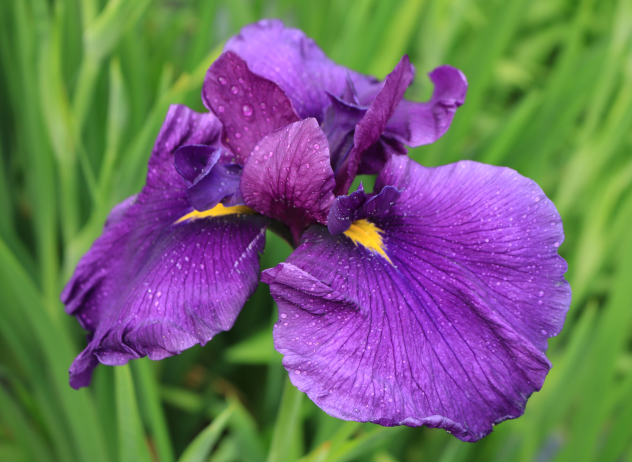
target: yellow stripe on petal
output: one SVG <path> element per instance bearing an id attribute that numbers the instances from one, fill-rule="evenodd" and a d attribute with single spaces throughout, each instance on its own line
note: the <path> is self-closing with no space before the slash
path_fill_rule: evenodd
<path id="1" fill-rule="evenodd" d="M 382 256 L 392 264 L 390 259 L 385 252 L 381 233 L 383 232 L 372 223 L 365 219 L 354 221 L 348 230 L 343 233 L 352 240 L 356 246 L 360 244 L 371 251 L 377 253 Z"/>
<path id="2" fill-rule="evenodd" d="M 175 224 L 182 223 L 180 222 L 195 220 L 210 217 L 214 217 L 235 214 L 254 214 L 255 211 L 246 206 L 240 205 L 236 206 L 226 207 L 222 204 L 219 204 L 211 209 L 202 212 L 195 210 L 182 217 L 175 222 Z"/>

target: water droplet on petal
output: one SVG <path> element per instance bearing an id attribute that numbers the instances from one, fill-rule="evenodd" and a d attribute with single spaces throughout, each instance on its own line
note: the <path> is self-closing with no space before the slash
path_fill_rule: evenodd
<path id="1" fill-rule="evenodd" d="M 243 114 L 248 117 L 249 116 L 251 116 L 253 112 L 253 108 L 249 105 L 248 104 L 244 104 L 242 107 Z"/>
<path id="2" fill-rule="evenodd" d="M 225 77 L 220 76 L 218 79 L 219 83 L 223 85 L 227 84 L 225 83 L 227 82 Z"/>
<path id="3" fill-rule="evenodd" d="M 232 94 L 237 94 L 238 92 L 239 91 L 237 86 L 233 85 L 230 90 Z"/>
<path id="4" fill-rule="evenodd" d="M 219 105 L 221 106 L 218 106 L 218 110 L 221 114 L 222 113 L 225 111 L 225 107 L 223 105 Z"/>

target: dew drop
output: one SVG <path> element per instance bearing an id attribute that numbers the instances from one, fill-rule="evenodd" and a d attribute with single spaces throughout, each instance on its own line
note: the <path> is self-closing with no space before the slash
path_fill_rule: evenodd
<path id="1" fill-rule="evenodd" d="M 218 110 L 221 114 L 222 113 L 225 111 L 225 107 L 223 105 L 219 105 L 221 106 L 218 106 Z"/>
<path id="2" fill-rule="evenodd" d="M 219 83 L 223 85 L 227 84 L 225 83 L 227 82 L 225 77 L 220 76 L 218 79 Z"/>
<path id="3" fill-rule="evenodd" d="M 242 136 L 240 132 L 236 132 L 235 134 L 235 138 L 239 139 Z"/>
<path id="4" fill-rule="evenodd" d="M 248 117 L 249 116 L 251 116 L 253 112 L 253 108 L 249 105 L 248 104 L 244 104 L 242 107 L 243 114 Z"/>
<path id="5" fill-rule="evenodd" d="M 286 318 L 287 316 L 287 314 L 285 313 L 281 313 L 280 316 L 282 318 Z"/>
<path id="6" fill-rule="evenodd" d="M 238 93 L 238 87 L 234 85 L 230 88 L 231 93 L 236 94 Z"/>

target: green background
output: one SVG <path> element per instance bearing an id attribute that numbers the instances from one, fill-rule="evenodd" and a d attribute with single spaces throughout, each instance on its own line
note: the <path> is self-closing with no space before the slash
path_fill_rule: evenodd
<path id="1" fill-rule="evenodd" d="M 309 1 L 215 0 L 2 0 L 0 8 L 0 460 L 49 462 L 244 461 L 566 461 L 632 461 L 632 135 L 632 0 L 313 0 Z M 263 284 L 247 304 L 233 329 L 205 345 L 157 363 L 142 359 L 121 367 L 97 367 L 92 386 L 77 392 L 68 386 L 68 366 L 85 344 L 85 337 L 75 320 L 65 315 L 58 296 L 78 260 L 96 238 L 112 205 L 141 189 L 151 148 L 169 104 L 182 103 L 201 111 L 200 91 L 205 71 L 220 52 L 222 43 L 243 25 L 263 17 L 279 17 L 313 37 L 331 58 L 356 70 L 383 78 L 406 52 L 419 72 L 406 97 L 422 101 L 433 91 L 426 74 L 435 66 L 448 63 L 462 69 L 470 82 L 467 98 L 447 135 L 434 145 L 414 149 L 410 155 L 425 165 L 439 165 L 466 158 L 511 167 L 536 180 L 556 204 L 565 224 L 566 240 L 559 251 L 567 260 L 574 298 L 562 335 L 550 341 L 549 357 L 554 365 L 541 391 L 530 397 L 524 417 L 498 425 L 492 434 L 476 444 L 462 443 L 442 430 L 393 428 L 339 421 L 328 416 L 287 383 L 279 355 L 272 349 L 271 326 L 277 312 Z M 270 235 L 261 267 L 269 267 L 283 260 L 291 249 L 281 240 Z"/>

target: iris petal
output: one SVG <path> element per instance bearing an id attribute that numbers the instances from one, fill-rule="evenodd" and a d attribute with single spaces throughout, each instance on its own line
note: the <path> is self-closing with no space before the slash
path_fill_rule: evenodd
<path id="1" fill-rule="evenodd" d="M 274 130 L 299 120 L 289 99 L 276 83 L 252 73 L 245 62 L 236 54 L 230 51 L 223 54 L 215 61 L 206 74 L 202 95 L 205 106 L 215 113 L 224 126 L 222 133 L 222 143 L 232 151 L 238 163 L 242 165 L 254 146 L 261 138 Z"/>
<path id="2" fill-rule="evenodd" d="M 297 29 L 285 28 L 280 20 L 263 20 L 242 28 L 239 34 L 228 40 L 225 46 L 225 51 L 233 51 L 243 58 L 253 72 L 277 83 L 286 93 L 301 118 L 315 117 L 322 123 L 325 108 L 331 104 L 327 93 L 340 97 L 348 93 L 347 78 L 350 78 L 361 99 L 363 94 L 373 93 L 380 85 L 375 78 L 357 73 L 335 63 L 328 58 L 312 39 L 308 38 L 303 32 Z"/>
<path id="3" fill-rule="evenodd" d="M 377 191 L 392 185 L 403 192 L 386 213 L 369 219 L 381 232 L 383 250 L 390 261 L 344 235 L 333 236 L 323 227 L 313 226 L 304 234 L 301 246 L 285 262 L 263 274 L 279 307 L 280 316 L 274 330 L 275 345 L 294 384 L 329 414 L 343 419 L 395 425 L 442 427 L 466 441 L 476 441 L 490 432 L 494 423 L 521 415 L 529 395 L 540 388 L 551 365 L 544 355 L 546 339 L 560 332 L 570 301 L 570 289 L 563 277 L 567 265 L 556 253 L 564 237 L 558 213 L 536 184 L 509 169 L 464 162 L 437 168 L 424 168 L 404 157 L 396 156 L 390 159 L 376 184 Z"/>
<path id="4" fill-rule="evenodd" d="M 392 138 L 408 146 L 413 147 L 432 143 L 439 139 L 448 130 L 457 108 L 464 103 L 467 87 L 467 81 L 461 70 L 445 65 L 434 69 L 429 75 L 435 86 L 432 98 L 429 102 L 421 103 L 404 100 L 398 105 L 386 126 L 385 136 Z"/>
<path id="5" fill-rule="evenodd" d="M 412 81 L 414 76 L 414 71 L 406 54 L 386 78 L 382 87 L 379 92 L 371 103 L 364 116 L 358 123 L 355 129 L 353 146 L 349 153 L 340 164 L 336 171 L 336 187 L 335 191 L 336 195 L 346 194 L 357 173 L 363 154 L 379 140 L 396 108 L 402 99 L 405 91 Z"/>
<path id="6" fill-rule="evenodd" d="M 244 167 L 241 183 L 241 191 L 245 204 L 260 213 L 280 221 L 289 227 L 296 244 L 298 244 L 301 232 L 313 223 L 326 223 L 328 213 L 334 200 L 332 191 L 334 184 L 333 172 L 330 165 L 327 139 L 314 118 L 310 118 L 287 126 L 268 135 L 256 145 Z"/>
<path id="7" fill-rule="evenodd" d="M 113 210 L 102 235 L 82 259 L 62 294 L 67 312 L 76 316 L 84 328 L 90 332 L 88 346 L 74 361 L 70 371 L 70 384 L 76 388 L 89 384 L 93 368 L 100 362 L 113 365 L 146 355 L 155 360 L 175 354 L 197 343 L 205 343 L 217 332 L 230 328 L 243 304 L 256 287 L 259 273 L 258 253 L 263 249 L 267 219 L 258 215 L 235 214 L 175 223 L 192 210 L 186 192 L 187 184 L 174 167 L 174 151 L 183 144 L 211 144 L 217 139 L 220 128 L 219 121 L 211 114 L 198 114 L 182 106 L 171 106 L 150 158 L 146 185 L 138 195 Z"/>

